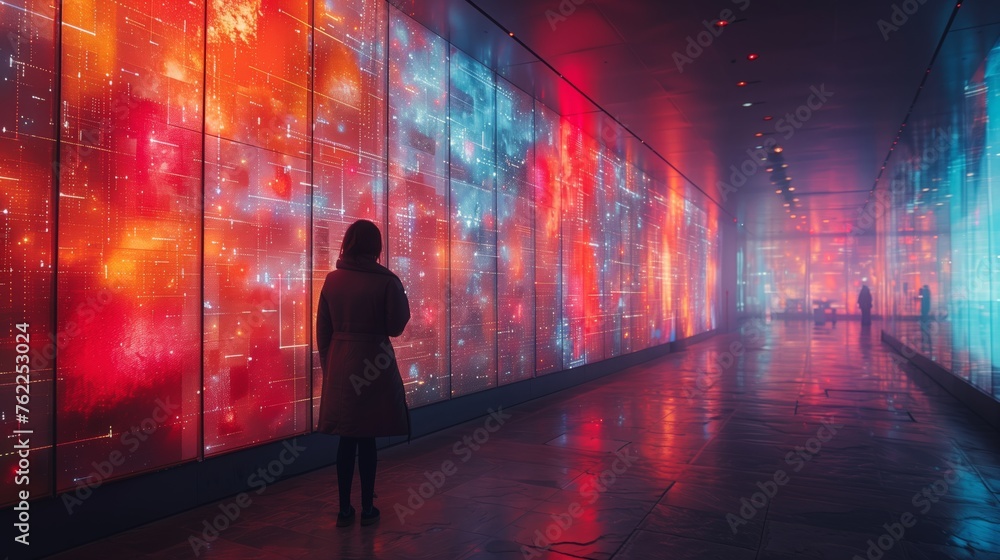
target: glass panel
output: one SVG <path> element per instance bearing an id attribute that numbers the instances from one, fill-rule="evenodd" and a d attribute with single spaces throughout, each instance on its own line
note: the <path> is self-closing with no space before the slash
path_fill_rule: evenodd
<path id="1" fill-rule="evenodd" d="M 467 394 L 497 386 L 497 369 L 496 274 L 497 270 L 496 177 L 496 106 L 494 76 L 490 70 L 452 47 L 450 63 L 450 126 L 451 266 L 451 340 L 452 396 Z"/>
<path id="2" fill-rule="evenodd" d="M 499 350 L 498 355 L 499 383 L 504 384 L 531 378 L 535 368 L 535 277 L 534 194 L 533 171 L 535 155 L 534 140 L 534 106 L 532 97 L 499 78 L 497 82 L 498 220 L 498 311 Z"/>
<path id="3" fill-rule="evenodd" d="M 0 484 L 0 504 L 12 503 L 20 490 L 27 490 L 32 498 L 50 494 L 52 470 L 53 361 L 58 340 L 67 345 L 77 334 L 76 328 L 69 332 L 53 329 L 53 298 L 55 230 L 53 183 L 56 157 L 57 111 L 55 64 L 58 55 L 56 42 L 55 5 L 39 0 L 14 0 L 0 4 L 0 41 L 4 42 L 5 64 L 0 64 L 0 234 L 4 248 L 0 261 L 0 322 L 0 398 L 9 412 L 0 416 L 0 429 L 9 436 L 19 429 L 33 431 L 28 440 L 31 463 L 29 476 L 18 475 L 18 456 L 9 445 L 0 456 L 0 472 L 5 473 Z M 89 325 L 95 319 L 96 313 L 85 304 L 74 323 Z M 28 400 L 28 414 L 19 421 L 18 399 Z"/>
<path id="4" fill-rule="evenodd" d="M 310 295 L 309 228 L 311 209 L 309 112 L 310 54 L 309 2 L 256 3 L 255 8 L 214 0 L 208 5 L 208 91 L 205 194 L 204 381 L 205 454 L 210 455 L 311 430 L 310 410 L 311 376 L 309 371 L 312 315 Z"/>
<path id="5" fill-rule="evenodd" d="M 313 101 L 314 105 L 313 180 L 313 298 L 310 310 L 315 312 L 326 275 L 334 268 L 346 228 L 356 220 L 364 218 L 376 222 L 386 234 L 386 48 L 388 5 L 384 0 L 338 0 L 314 3 L 317 26 L 314 34 L 315 70 Z M 323 377 L 318 353 L 313 351 L 313 419 L 317 423 Z"/>
<path id="6" fill-rule="evenodd" d="M 93 463 L 105 461 L 116 450 L 125 457 L 110 476 L 117 477 L 195 458 L 199 455 L 201 283 L 203 33 L 204 5 L 199 2 L 98 3 L 71 1 L 63 2 L 61 100 L 61 127 L 57 330 L 77 333 L 58 355 L 57 490 L 66 490 L 109 478 L 94 471 Z"/>
<path id="7" fill-rule="evenodd" d="M 450 395 L 448 291 L 449 283 L 449 194 L 448 171 L 449 162 L 447 109 L 449 99 L 448 44 L 442 39 L 392 8 L 389 41 L 389 245 L 390 268 L 400 275 L 406 287 L 411 307 L 412 318 L 403 335 L 394 345 L 410 406 L 417 406 L 445 399 Z"/>

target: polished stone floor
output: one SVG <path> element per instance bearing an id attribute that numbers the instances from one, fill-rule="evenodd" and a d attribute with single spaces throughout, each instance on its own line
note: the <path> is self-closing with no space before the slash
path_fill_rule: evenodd
<path id="1" fill-rule="evenodd" d="M 268 488 L 209 547 L 200 549 L 200 558 L 461 559 L 789 559 L 793 558 L 870 559 L 1000 559 L 1000 436 L 921 374 L 898 366 L 878 340 L 878 327 L 864 331 L 856 321 L 818 327 L 807 321 L 748 326 L 740 334 L 720 336 L 652 362 L 580 387 L 502 411 L 499 419 L 483 418 L 380 452 L 377 493 L 383 519 L 376 526 L 335 528 L 337 495 L 334 469 L 326 468 Z M 217 505 L 210 505 L 62 554 L 59 558 L 194 558 L 189 537 L 200 534 L 203 520 L 218 513 Z"/>

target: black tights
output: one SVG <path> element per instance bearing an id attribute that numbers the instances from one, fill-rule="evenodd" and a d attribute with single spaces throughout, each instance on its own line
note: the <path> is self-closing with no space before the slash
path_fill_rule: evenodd
<path id="1" fill-rule="evenodd" d="M 355 455 L 359 466 L 361 485 L 361 499 L 362 511 L 370 511 L 373 506 L 374 490 L 377 461 L 376 441 L 374 437 L 366 438 L 357 438 L 340 436 L 336 462 L 337 466 L 340 508 L 342 512 L 350 511 L 351 489 L 354 475 Z"/>

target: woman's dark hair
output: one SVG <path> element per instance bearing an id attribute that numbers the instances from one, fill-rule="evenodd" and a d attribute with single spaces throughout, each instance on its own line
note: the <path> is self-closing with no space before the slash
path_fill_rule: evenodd
<path id="1" fill-rule="evenodd" d="M 351 257 L 355 258 L 364 256 L 378 258 L 382 250 L 382 241 L 380 229 L 372 222 L 368 220 L 358 220 L 348 227 L 345 233 L 340 252 L 340 257 Z"/>

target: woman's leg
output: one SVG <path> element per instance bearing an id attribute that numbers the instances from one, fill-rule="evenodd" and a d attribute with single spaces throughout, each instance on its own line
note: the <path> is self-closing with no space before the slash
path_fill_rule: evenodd
<path id="1" fill-rule="evenodd" d="M 370 511 L 373 506 L 375 479 L 377 464 L 377 451 L 375 437 L 369 438 L 358 438 L 358 464 L 360 473 L 361 485 L 361 494 L 362 512 Z"/>
<path id="2" fill-rule="evenodd" d="M 337 467 L 340 509 L 341 513 L 348 513 L 351 508 L 351 490 L 354 473 L 355 461 L 359 442 L 358 438 L 340 436 L 336 462 Z"/>

